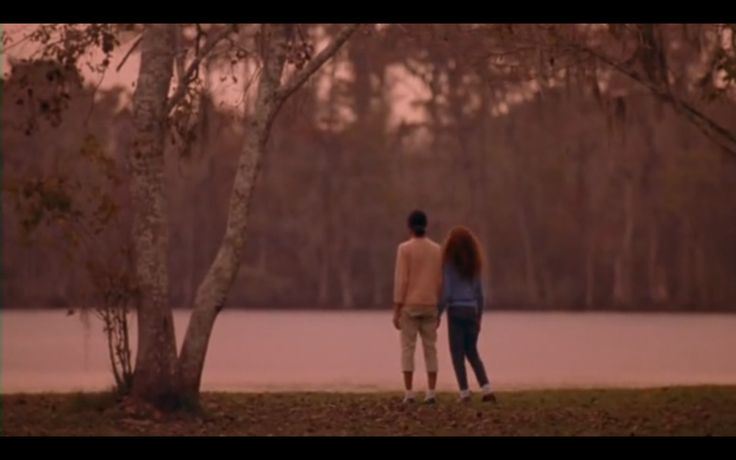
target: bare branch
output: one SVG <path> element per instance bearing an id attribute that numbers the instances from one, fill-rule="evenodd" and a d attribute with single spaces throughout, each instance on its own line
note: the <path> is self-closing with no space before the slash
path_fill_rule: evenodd
<path id="1" fill-rule="evenodd" d="M 183 39 L 181 35 L 182 26 L 178 24 L 177 29 L 176 40 L 175 61 L 174 59 L 176 75 L 180 80 L 180 82 L 185 74 L 185 66 L 186 56 L 188 52 L 186 48 L 182 45 Z"/>
<path id="2" fill-rule="evenodd" d="M 167 115 L 176 106 L 186 94 L 187 89 L 192 77 L 196 72 L 201 62 L 214 48 L 217 44 L 228 36 L 232 31 L 232 26 L 227 26 L 207 42 L 190 64 L 186 71 L 180 76 L 176 91 L 168 101 L 166 109 Z"/>
<path id="3" fill-rule="evenodd" d="M 641 77 L 638 73 L 614 61 L 608 57 L 592 49 L 585 46 L 576 46 L 582 51 L 586 52 L 650 90 L 652 94 L 671 105 L 676 111 L 680 112 L 707 137 L 722 148 L 732 159 L 736 157 L 736 134 L 728 130 L 700 111 L 685 101 L 675 95 L 668 89 L 664 89 L 655 85 Z"/>
<path id="4" fill-rule="evenodd" d="M 202 29 L 200 24 L 195 24 L 196 28 L 197 34 L 195 38 L 195 57 L 201 56 L 200 55 L 200 46 L 201 38 L 206 35 L 204 31 Z"/>
<path id="5" fill-rule="evenodd" d="M 353 24 L 344 28 L 333 41 L 313 58 L 300 70 L 293 75 L 276 93 L 276 98 L 282 102 L 290 96 L 295 91 L 304 84 L 309 77 L 314 73 L 329 59 L 334 55 L 360 25 L 358 24 Z"/>
<path id="6" fill-rule="evenodd" d="M 135 41 L 128 51 L 127 52 L 118 66 L 117 65 L 116 71 L 119 72 L 122 67 L 135 49 L 138 47 L 142 39 L 142 33 Z"/>

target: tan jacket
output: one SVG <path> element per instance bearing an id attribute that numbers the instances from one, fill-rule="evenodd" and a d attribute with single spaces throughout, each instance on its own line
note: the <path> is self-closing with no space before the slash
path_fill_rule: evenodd
<path id="1" fill-rule="evenodd" d="M 412 237 L 411 239 L 400 244 L 397 251 L 394 284 L 394 302 L 405 305 L 434 307 L 438 305 L 439 290 L 441 286 L 441 246 L 427 237 Z"/>

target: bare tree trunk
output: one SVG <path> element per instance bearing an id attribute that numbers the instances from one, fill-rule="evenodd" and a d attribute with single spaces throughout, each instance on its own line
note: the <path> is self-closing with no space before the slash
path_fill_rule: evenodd
<path id="1" fill-rule="evenodd" d="M 680 279 L 678 293 L 678 303 L 683 306 L 688 306 L 692 299 L 692 249 L 692 228 L 689 216 L 685 216 L 682 223 L 681 231 L 680 254 Z"/>
<path id="2" fill-rule="evenodd" d="M 193 302 L 201 275 L 201 268 L 209 261 L 211 256 L 212 238 L 215 233 L 213 224 L 216 220 L 216 207 L 212 205 L 217 202 L 217 188 L 213 185 L 216 181 L 214 163 L 214 156 L 210 151 L 213 128 L 218 130 L 217 118 L 214 114 L 213 102 L 211 93 L 212 83 L 211 59 L 205 59 L 204 63 L 203 94 L 201 98 L 198 141 L 200 149 L 198 159 L 204 162 L 204 173 L 194 185 L 192 200 L 192 211 L 190 225 L 192 229 L 192 246 L 188 249 L 192 254 L 191 277 L 189 281 L 188 296 L 189 306 Z"/>
<path id="3" fill-rule="evenodd" d="M 596 245 L 592 230 L 588 230 L 589 235 L 586 235 L 585 278 L 585 307 L 589 309 L 594 306 L 595 292 L 595 265 Z"/>
<path id="4" fill-rule="evenodd" d="M 592 186 L 588 184 L 589 166 L 589 147 L 581 140 L 578 146 L 576 157 L 576 204 L 579 215 L 579 225 L 582 247 L 582 284 L 583 288 L 582 295 L 582 306 L 586 309 L 592 309 L 595 298 L 595 283 L 596 229 L 593 213 L 594 204 L 591 196 Z"/>
<path id="5" fill-rule="evenodd" d="M 353 299 L 351 281 L 351 270 L 349 241 L 347 235 L 346 221 L 342 217 L 345 212 L 346 195 L 350 193 L 350 184 L 340 178 L 350 175 L 351 154 L 341 149 L 339 138 L 334 138 L 331 134 L 327 134 L 326 152 L 329 156 L 330 161 L 328 174 L 332 176 L 326 184 L 331 188 L 330 192 L 337 190 L 342 190 L 337 195 L 327 194 L 324 198 L 329 206 L 330 212 L 328 216 L 331 230 L 329 238 L 326 242 L 330 251 L 330 257 L 337 281 L 341 308 L 350 309 L 353 305 Z M 333 61 L 330 71 L 330 91 L 328 101 L 328 115 L 327 122 L 331 131 L 335 128 L 338 121 L 337 104 L 338 93 L 337 76 L 337 62 Z M 366 107 L 358 99 L 356 106 L 357 123 L 364 123 L 364 119 Z M 357 78 L 360 82 L 360 69 L 356 66 Z M 328 166 L 324 162 L 322 166 Z"/>
<path id="6" fill-rule="evenodd" d="M 711 298 L 708 286 L 708 278 L 706 254 L 703 245 L 702 239 L 698 239 L 698 240 L 694 247 L 695 277 L 697 292 L 697 301 L 699 302 L 699 306 L 706 308 L 710 307 Z"/>
<path id="7" fill-rule="evenodd" d="M 258 262 L 257 263 L 258 270 L 265 274 L 267 273 L 268 261 L 268 254 L 266 241 L 265 237 L 261 237 L 261 243 L 259 246 Z"/>
<path id="8" fill-rule="evenodd" d="M 319 285 L 318 298 L 318 302 L 321 307 L 325 307 L 329 299 L 329 259 L 329 250 L 324 246 L 321 251 L 322 255 L 322 262 L 320 266 Z M 326 246 L 327 242 L 326 241 L 322 244 Z"/>
<path id="9" fill-rule="evenodd" d="M 481 236 L 485 249 L 486 264 L 481 274 L 482 280 L 481 280 L 484 291 L 484 297 L 486 306 L 495 304 L 496 300 L 496 291 L 495 278 L 493 275 L 493 265 L 494 261 L 491 255 L 491 249 L 493 245 L 493 241 L 490 236 L 491 232 L 487 223 L 487 214 L 484 214 L 483 219 L 483 224 L 479 229 L 478 234 Z"/>
<path id="10" fill-rule="evenodd" d="M 385 268 L 381 262 L 380 256 L 378 251 L 374 249 L 371 255 L 371 260 L 373 279 L 372 302 L 373 306 L 378 307 L 384 305 L 383 276 Z"/>
<path id="11" fill-rule="evenodd" d="M 655 218 L 650 218 L 649 229 L 649 248 L 647 260 L 647 270 L 649 285 L 649 297 L 651 302 L 658 303 L 657 285 L 657 272 L 658 264 L 657 266 L 658 248 L 658 237 Z"/>
<path id="12" fill-rule="evenodd" d="M 217 232 L 219 216 L 218 207 L 212 205 L 217 202 L 217 191 L 216 187 L 217 181 L 213 155 L 209 153 L 205 160 L 204 174 L 195 189 L 194 203 L 198 210 L 193 217 L 201 216 L 191 223 L 195 230 L 193 238 L 195 245 L 192 249 L 194 253 L 192 285 L 190 289 L 192 293 L 190 299 L 194 299 L 199 282 L 202 276 L 203 269 L 213 256 L 214 250 L 215 236 Z"/>
<path id="13" fill-rule="evenodd" d="M 355 79 L 353 85 L 353 94 L 356 117 L 355 126 L 371 126 L 370 114 L 372 94 L 371 77 L 371 70 L 369 58 L 371 50 L 369 46 L 370 40 L 362 39 L 353 40 L 348 51 L 350 60 L 353 64 Z M 378 248 L 373 247 L 366 265 L 366 269 L 370 268 L 372 283 L 371 301 L 375 307 L 383 304 L 382 286 L 381 266 Z M 347 308 L 353 308 L 353 292 L 350 273 L 347 273 L 345 287 L 348 289 L 343 289 L 343 305 Z M 365 155 L 371 152 L 360 151 L 359 155 Z M 347 263 L 343 269 L 349 269 L 351 264 Z M 371 155 L 374 159 L 378 159 L 378 155 Z M 347 246 L 347 250 L 353 249 Z"/>
<path id="14" fill-rule="evenodd" d="M 547 267 L 543 267 L 541 275 L 543 290 L 543 301 L 544 305 L 549 306 L 556 306 L 558 301 L 558 297 L 552 275 L 551 270 Z"/>
<path id="15" fill-rule="evenodd" d="M 479 163 L 476 168 L 477 172 L 475 188 L 479 194 L 478 232 L 486 251 L 487 265 L 482 274 L 482 285 L 484 289 L 486 305 L 494 304 L 496 299 L 495 282 L 493 275 L 493 262 L 491 253 L 495 243 L 490 230 L 489 219 L 491 212 L 489 208 L 489 193 L 488 184 L 490 183 L 488 165 L 493 164 L 488 155 L 495 146 L 490 140 L 491 136 L 488 131 L 491 124 L 489 103 L 490 97 L 490 87 L 485 87 L 481 93 L 481 104 L 476 127 L 479 137 Z M 484 70 L 483 74 L 484 78 L 488 78 L 488 74 Z"/>
<path id="16" fill-rule="evenodd" d="M 135 136 L 130 162 L 132 177 L 130 186 L 133 209 L 133 237 L 137 256 L 136 272 L 142 292 L 142 303 L 138 311 L 138 345 L 132 392 L 134 396 L 160 406 L 171 403 L 177 391 L 177 370 L 176 347 L 172 312 L 168 297 L 167 253 L 168 249 L 168 220 L 164 190 L 164 153 L 166 109 L 167 97 L 173 70 L 175 29 L 173 25 L 148 25 L 144 30 L 141 43 L 141 62 L 136 90 L 133 97 Z"/>
<path id="17" fill-rule="evenodd" d="M 184 195 L 189 197 L 189 205 L 183 213 L 184 217 L 184 225 L 187 229 L 181 229 L 183 245 L 180 249 L 182 253 L 180 258 L 182 276 L 179 289 L 180 294 L 179 300 L 175 306 L 179 307 L 191 304 L 193 297 L 194 290 L 195 266 L 195 256 L 197 217 L 196 196 L 193 196 L 191 188 L 183 190 Z"/>
<path id="18" fill-rule="evenodd" d="M 341 304 L 339 305 L 344 309 L 351 309 L 354 305 L 354 299 L 352 281 L 352 258 L 349 237 L 345 229 L 341 229 L 344 219 L 340 219 L 340 214 L 333 212 L 330 218 L 333 231 L 331 239 L 326 242 L 329 246 L 328 250 L 330 254 L 331 265 L 335 272 L 338 285 Z M 341 207 L 344 203 L 338 203 Z"/>
<path id="19" fill-rule="evenodd" d="M 614 289 L 613 296 L 615 305 L 631 305 L 632 301 L 632 279 L 633 239 L 635 220 L 635 204 L 634 181 L 630 178 L 626 180 L 624 187 L 624 228 L 621 249 L 616 260 L 614 270 Z"/>
<path id="20" fill-rule="evenodd" d="M 666 277 L 662 268 L 659 262 L 659 235 L 657 221 L 653 216 L 650 221 L 649 232 L 648 276 L 649 280 L 649 296 L 651 301 L 655 304 L 660 304 L 666 302 L 668 297 L 668 293 Z"/>
<path id="21" fill-rule="evenodd" d="M 539 288 L 537 260 L 534 250 L 530 214 L 531 191 L 523 179 L 524 176 L 529 174 L 530 165 L 524 162 L 523 151 L 510 152 L 511 173 L 516 201 L 515 209 L 516 215 L 516 220 L 524 249 L 524 283 L 527 295 L 527 302 L 531 305 L 539 305 L 543 299 Z M 512 139 L 517 126 L 513 119 L 509 119 L 506 126 L 507 134 Z M 542 114 L 542 109 L 536 113 Z"/>
<path id="22" fill-rule="evenodd" d="M 230 201 L 226 232 L 214 261 L 197 291 L 194 308 L 182 347 L 180 359 L 184 394 L 188 397 L 196 399 L 201 381 L 201 376 L 210 335 L 217 314 L 223 306 L 227 295 L 239 268 L 248 222 L 249 208 L 257 174 L 260 166 L 268 137 L 270 127 L 277 109 L 277 100 L 276 96 L 287 53 L 289 31 L 285 26 L 263 26 L 267 36 L 262 38 L 268 42 L 268 54 L 265 58 L 258 89 L 255 113 L 249 121 L 248 136 L 239 160 Z"/>
<path id="23" fill-rule="evenodd" d="M 532 240 L 527 217 L 526 212 L 522 205 L 517 208 L 517 219 L 523 242 L 524 253 L 525 281 L 528 302 L 533 305 L 537 305 L 540 301 L 539 290 L 536 274 L 536 266 L 532 244 Z"/>
<path id="24" fill-rule="evenodd" d="M 351 268 L 351 259 L 349 251 L 349 247 L 345 244 L 344 252 L 341 258 L 342 263 L 338 271 L 338 278 L 340 286 L 341 300 L 341 305 L 343 309 L 352 309 L 354 306 L 354 299 Z"/>
<path id="25" fill-rule="evenodd" d="M 333 263 L 332 250 L 334 231 L 332 220 L 333 211 L 332 200 L 333 187 L 332 186 L 332 172 L 330 166 L 328 157 L 329 153 L 328 149 L 322 149 L 320 160 L 320 169 L 321 183 L 320 198 L 322 206 L 322 229 L 320 241 L 321 262 L 320 271 L 319 298 L 320 306 L 326 307 L 330 297 L 330 288 L 329 279 Z"/>
<path id="26" fill-rule="evenodd" d="M 539 285 L 537 278 L 537 263 L 534 250 L 529 212 L 530 191 L 522 180 L 522 175 L 521 168 L 526 165 L 520 164 L 519 153 L 516 153 L 511 153 L 511 160 L 512 174 L 517 202 L 515 207 L 516 211 L 517 224 L 521 235 L 524 253 L 524 276 L 527 295 L 527 302 L 531 305 L 538 305 L 541 300 Z M 514 120 L 510 118 L 508 127 L 509 133 L 513 132 L 515 125 Z"/>
<path id="27" fill-rule="evenodd" d="M 261 38 L 264 44 L 265 55 L 257 92 L 254 115 L 249 121 L 248 135 L 238 163 L 231 196 L 225 234 L 214 261 L 197 291 L 194 308 L 181 350 L 180 363 L 184 396 L 192 400 L 198 399 L 203 367 L 209 341 L 215 319 L 225 302 L 226 298 L 239 269 L 249 222 L 249 210 L 254 188 L 273 120 L 284 101 L 305 82 L 307 78 L 335 53 L 357 27 L 356 25 L 345 28 L 336 39 L 281 86 L 280 82 L 286 59 L 293 25 L 263 25 Z"/>

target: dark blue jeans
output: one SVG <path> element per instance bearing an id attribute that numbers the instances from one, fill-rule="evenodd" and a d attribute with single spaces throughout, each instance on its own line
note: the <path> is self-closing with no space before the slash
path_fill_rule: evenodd
<path id="1" fill-rule="evenodd" d="M 479 333 L 479 319 L 475 312 L 469 312 L 462 307 L 452 308 L 448 308 L 448 331 L 451 356 L 454 369 L 460 390 L 468 390 L 468 385 L 465 364 L 465 359 L 467 358 L 481 387 L 489 382 L 484 366 L 477 349 L 477 344 Z"/>

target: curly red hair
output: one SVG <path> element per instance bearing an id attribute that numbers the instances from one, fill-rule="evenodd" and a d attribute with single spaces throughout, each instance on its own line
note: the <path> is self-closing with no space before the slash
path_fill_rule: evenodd
<path id="1" fill-rule="evenodd" d="M 443 254 L 443 264 L 451 263 L 457 269 L 461 276 L 467 279 L 472 279 L 480 275 L 483 265 L 482 249 L 478 240 L 470 230 L 464 227 L 455 227 L 449 233 L 444 243 Z"/>

